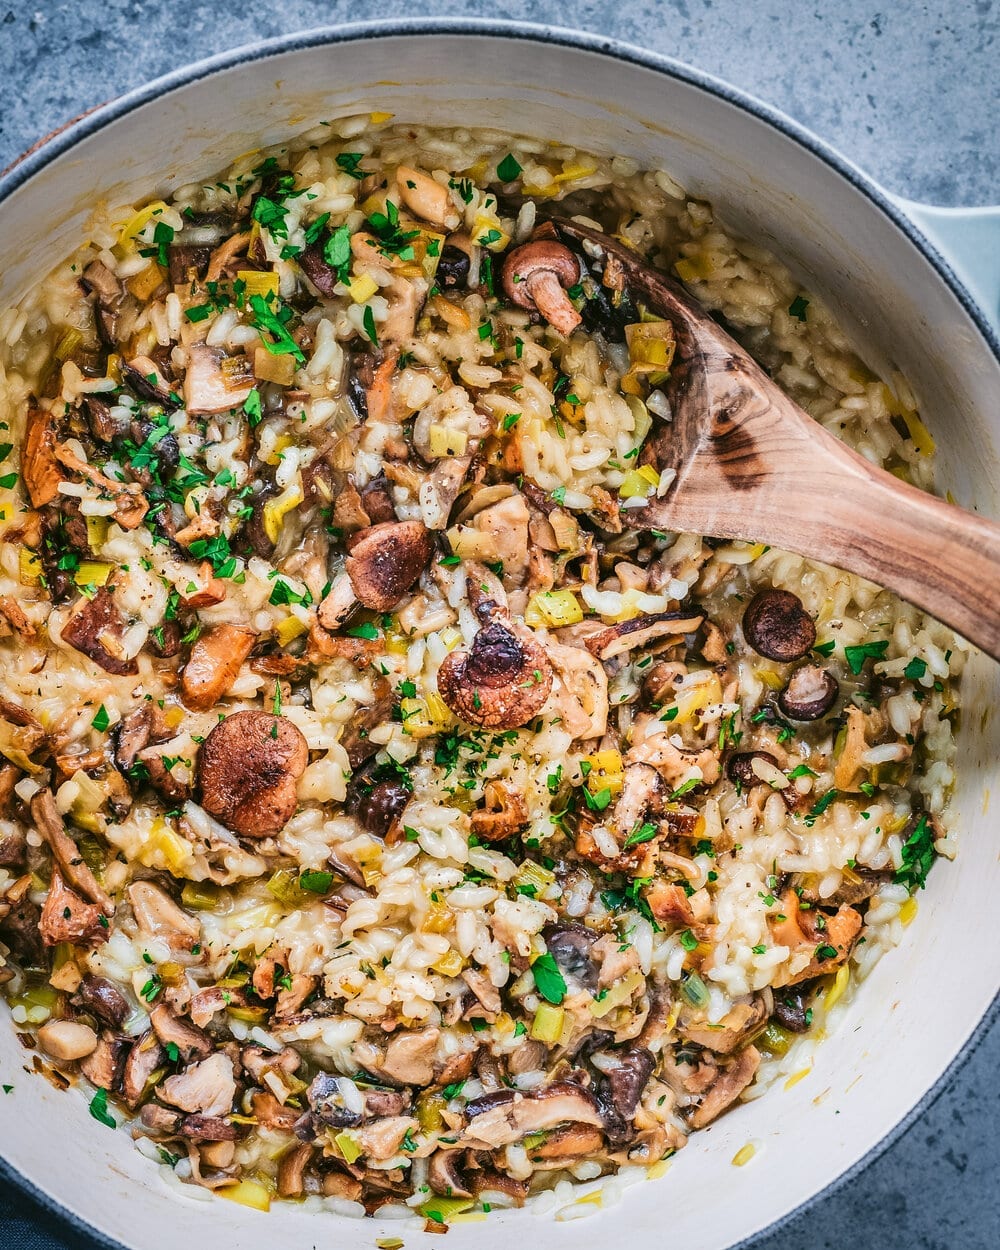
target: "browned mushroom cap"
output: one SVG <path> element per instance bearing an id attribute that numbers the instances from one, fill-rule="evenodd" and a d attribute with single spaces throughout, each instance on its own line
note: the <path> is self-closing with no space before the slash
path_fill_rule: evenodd
<path id="1" fill-rule="evenodd" d="M 236 712 L 219 723 L 207 736 L 198 753 L 198 771 L 203 808 L 224 825 L 242 836 L 252 838 L 265 837 L 278 833 L 294 813 L 296 805 L 296 785 L 308 762 L 308 746 L 300 730 L 286 718 L 261 711 Z"/>
<path id="2" fill-rule="evenodd" d="M 743 618 L 743 630 L 748 643 L 759 654 L 774 661 L 786 663 L 803 657 L 815 643 L 816 635 L 815 626 L 798 597 L 787 591 L 768 589 L 758 593 L 746 608 Z"/>
<path id="3" fill-rule="evenodd" d="M 254 645 L 256 634 L 243 627 L 221 623 L 200 636 L 193 645 L 181 679 L 182 694 L 185 702 L 192 710 L 205 711 L 212 707 L 234 682 L 245 659 Z"/>
<path id="4" fill-rule="evenodd" d="M 540 711 L 551 691 L 553 682 L 552 668 L 543 649 L 527 631 L 516 633 L 499 619 L 494 619 L 476 634 L 470 651 L 453 652 L 446 657 L 438 672 L 438 689 L 446 705 L 462 719 L 485 728 L 505 730 L 522 726 Z"/>
<path id="5" fill-rule="evenodd" d="M 581 318 L 565 291 L 580 280 L 579 262 L 570 249 L 554 240 L 544 239 L 527 243 L 511 251 L 503 264 L 502 285 L 507 298 L 517 306 L 540 313 L 560 334 L 568 335 L 580 324 Z"/>
<path id="6" fill-rule="evenodd" d="M 781 711 L 792 720 L 803 721 L 816 720 L 829 711 L 838 697 L 839 683 L 828 671 L 816 665 L 806 664 L 795 670 L 785 688 L 778 696 L 778 704 Z"/>
<path id="7" fill-rule="evenodd" d="M 738 785 L 744 790 L 749 790 L 758 785 L 767 784 L 756 773 L 753 768 L 753 760 L 759 760 L 780 769 L 779 761 L 773 755 L 762 751 L 738 752 L 729 758 L 726 768 L 729 779 Z"/>
<path id="8" fill-rule="evenodd" d="M 672 636 L 679 638 L 695 632 L 703 622 L 704 616 L 700 613 L 673 612 L 669 613 L 642 615 L 610 626 L 587 638 L 585 645 L 590 652 L 602 660 L 607 660 L 626 652 Z"/>
<path id="9" fill-rule="evenodd" d="M 360 531 L 352 541 L 346 563 L 346 569 L 357 598 L 365 607 L 382 612 L 390 611 L 417 580 L 430 561 L 433 550 L 433 539 L 423 523 L 415 521 L 385 522 Z"/>

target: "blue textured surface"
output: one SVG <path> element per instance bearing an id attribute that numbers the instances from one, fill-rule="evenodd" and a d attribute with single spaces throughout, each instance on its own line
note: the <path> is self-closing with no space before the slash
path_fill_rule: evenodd
<path id="1" fill-rule="evenodd" d="M 653 0 L 590 0 L 572 9 L 544 0 L 486 4 L 441 3 L 433 12 L 572 24 L 677 57 L 724 78 L 777 106 L 846 153 L 893 192 L 942 204 L 1000 203 L 999 57 L 1000 9 L 992 0 L 954 0 L 950 3 L 844 0 L 828 6 L 795 0 Z M 406 4 L 307 0 L 241 0 L 239 6 L 159 0 L 39 0 L 38 6 L 0 7 L 0 79 L 6 84 L 0 116 L 0 168 L 50 130 L 81 111 L 189 61 L 259 39 L 342 20 L 417 15 Z M 755 1246 L 755 1250 L 842 1250 L 845 1244 L 870 1244 L 884 1250 L 995 1250 L 1000 1244 L 1000 1083 L 1000 1025 L 988 1034 L 941 1097 L 882 1158 L 848 1185 Z M 0 1189 L 0 1250 L 89 1250 L 92 1245 L 26 1199 Z"/>

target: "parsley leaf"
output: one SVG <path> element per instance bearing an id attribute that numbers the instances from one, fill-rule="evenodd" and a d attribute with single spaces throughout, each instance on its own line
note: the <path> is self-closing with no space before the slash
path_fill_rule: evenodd
<path id="1" fill-rule="evenodd" d="M 810 301 L 802 296 L 797 296 L 788 308 L 788 312 L 790 316 L 797 319 L 801 322 L 806 322 L 806 312 Z"/>
<path id="2" fill-rule="evenodd" d="M 631 847 L 645 843 L 656 837 L 658 832 L 658 826 L 654 823 L 648 822 L 641 824 L 637 822 L 636 826 L 628 836 L 622 848 L 627 849 Z"/>
<path id="3" fill-rule="evenodd" d="M 103 703 L 91 722 L 93 728 L 99 732 L 103 733 L 108 727 L 110 723 L 110 717 Z"/>
<path id="4" fill-rule="evenodd" d="M 905 885 L 912 891 L 925 887 L 926 879 L 936 857 L 934 845 L 934 832 L 925 812 L 920 818 L 911 835 L 902 847 L 902 866 L 896 873 L 894 879 L 896 883 Z"/>
<path id="5" fill-rule="evenodd" d="M 499 182 L 508 183 L 517 179 L 522 172 L 522 167 L 512 154 L 508 153 L 499 163 L 497 167 L 497 174 Z"/>
<path id="6" fill-rule="evenodd" d="M 552 955 L 547 952 L 542 955 L 530 966 L 538 993 L 548 1002 L 555 1005 L 560 1004 L 566 996 L 567 984 Z"/>
<path id="7" fill-rule="evenodd" d="M 888 639 L 880 641 L 845 647 L 845 655 L 852 674 L 858 675 L 862 672 L 866 659 L 870 658 L 879 659 L 883 658 L 888 647 Z"/>
<path id="8" fill-rule="evenodd" d="M 96 1091 L 89 1105 L 90 1116 L 110 1128 L 116 1129 L 118 1125 L 114 1118 L 109 1114 L 107 1105 L 108 1095 L 105 1089 L 101 1088 Z"/>
<path id="9" fill-rule="evenodd" d="M 307 871 L 302 873 L 299 879 L 299 885 L 304 889 L 317 894 L 325 894 L 329 892 L 333 879 L 333 873 L 325 871 Z"/>
<path id="10" fill-rule="evenodd" d="M 921 679 L 926 673 L 927 669 L 927 665 L 926 661 L 919 657 L 912 657 L 904 670 L 904 678 L 915 681 Z"/>

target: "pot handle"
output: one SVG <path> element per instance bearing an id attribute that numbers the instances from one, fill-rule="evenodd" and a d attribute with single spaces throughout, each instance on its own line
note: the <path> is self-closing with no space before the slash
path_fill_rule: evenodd
<path id="1" fill-rule="evenodd" d="M 897 205 L 916 225 L 941 255 L 982 308 L 994 329 L 1000 332 L 1000 207 L 962 208 L 939 207 L 893 197 Z"/>

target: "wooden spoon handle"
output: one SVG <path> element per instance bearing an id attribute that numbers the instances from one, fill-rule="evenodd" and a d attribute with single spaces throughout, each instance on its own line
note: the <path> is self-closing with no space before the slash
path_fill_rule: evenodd
<path id="1" fill-rule="evenodd" d="M 667 497 L 646 510 L 665 528 L 756 539 L 853 572 L 886 587 L 949 626 L 995 658 L 1000 660 L 1000 526 L 918 489 L 875 466 L 818 425 L 763 376 L 742 394 L 748 402 L 736 421 L 721 420 L 686 465 L 679 465 L 680 479 Z"/>

